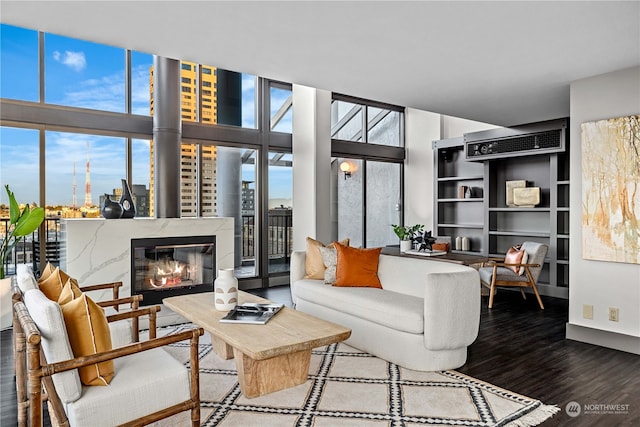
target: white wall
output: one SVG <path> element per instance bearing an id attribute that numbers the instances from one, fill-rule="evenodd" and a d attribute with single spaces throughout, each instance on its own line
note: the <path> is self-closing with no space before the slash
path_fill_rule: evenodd
<path id="1" fill-rule="evenodd" d="M 427 230 L 431 230 L 433 223 L 433 158 L 432 141 L 440 139 L 440 115 L 415 109 L 407 108 L 405 112 L 405 144 L 406 154 L 404 176 L 404 221 L 406 225 L 424 224 Z"/>
<path id="2" fill-rule="evenodd" d="M 569 322 L 567 326 L 567 338 L 619 349 L 640 354 L 640 265 L 587 260 L 582 258 L 581 189 L 582 180 L 581 171 L 581 138 L 580 127 L 582 123 L 640 113 L 640 67 L 636 67 L 580 80 L 571 84 L 570 106 L 570 144 L 571 148 L 570 197 L 570 255 Z M 619 307 L 619 322 L 608 321 L 608 307 Z M 584 319 L 582 315 L 583 304 L 593 305 L 593 320 Z"/>
<path id="3" fill-rule="evenodd" d="M 498 126 L 486 123 L 469 120 L 451 116 L 442 116 L 441 125 L 441 137 L 438 139 L 447 139 L 464 136 L 462 134 L 497 128 Z"/>
<path id="4" fill-rule="evenodd" d="M 432 142 L 436 140 L 459 137 L 466 133 L 495 128 L 498 127 L 494 125 L 408 108 L 405 111 L 405 144 L 406 152 L 404 186 L 404 220 L 406 225 L 423 224 L 427 230 L 433 230 L 434 186 L 434 164 Z"/>
<path id="5" fill-rule="evenodd" d="M 330 132 L 331 124 L 330 114 L 331 102 L 331 92 L 294 84 L 292 93 L 295 110 L 293 117 L 293 212 L 293 250 L 304 250 L 306 246 L 306 237 L 310 236 L 323 242 L 331 241 L 332 231 L 330 214 L 331 148 Z"/>

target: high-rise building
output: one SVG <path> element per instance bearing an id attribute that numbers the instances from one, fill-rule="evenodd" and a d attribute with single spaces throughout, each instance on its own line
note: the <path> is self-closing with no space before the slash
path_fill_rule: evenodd
<path id="1" fill-rule="evenodd" d="M 182 217 L 193 217 L 198 215 L 198 207 L 200 203 L 202 216 L 216 216 L 216 148 L 212 146 L 202 146 L 200 158 L 198 155 L 197 144 L 182 144 L 181 155 L 181 177 L 180 190 L 181 204 L 180 211 Z M 216 68 L 183 61 L 181 65 L 181 119 L 184 121 L 199 122 L 211 124 L 217 123 L 216 82 Z M 154 141 L 150 142 L 150 178 L 149 201 L 149 216 L 155 216 L 154 207 L 155 200 L 154 175 Z M 154 91 L 153 66 L 150 70 L 150 114 L 154 113 L 153 95 Z M 201 200 L 198 201 L 198 185 L 199 181 L 201 189 Z M 198 178 L 198 170 L 202 172 Z"/>

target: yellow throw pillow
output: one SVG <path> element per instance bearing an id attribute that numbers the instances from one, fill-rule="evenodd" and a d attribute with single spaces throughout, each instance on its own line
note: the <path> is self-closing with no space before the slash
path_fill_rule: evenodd
<path id="1" fill-rule="evenodd" d="M 112 349 L 111 335 L 104 310 L 85 294 L 61 306 L 69 340 L 74 356 L 79 357 L 86 356 L 110 350 Z M 82 385 L 108 385 L 114 375 L 114 364 L 112 360 L 83 367 L 78 369 Z"/>
<path id="2" fill-rule="evenodd" d="M 83 294 L 77 285 L 73 282 L 71 278 L 69 278 L 63 287 L 60 295 L 57 301 L 59 305 L 63 305 L 77 298 Z"/>
<path id="3" fill-rule="evenodd" d="M 325 265 L 318 247 L 333 247 L 333 242 L 329 245 L 325 245 L 321 242 L 312 238 L 308 237 L 306 239 L 306 253 L 305 268 L 306 274 L 303 278 L 308 279 L 315 279 L 324 280 Z M 348 246 L 350 239 L 346 238 L 338 242 L 343 245 Z"/>
<path id="4" fill-rule="evenodd" d="M 77 287 L 77 281 L 69 276 L 63 271 L 56 267 L 54 271 L 45 279 L 39 282 L 39 288 L 50 300 L 54 301 L 58 301 L 63 288 L 66 282 L 70 279 Z"/>
<path id="5" fill-rule="evenodd" d="M 382 248 L 354 248 L 342 245 L 336 242 L 337 257 L 336 280 L 334 286 L 343 287 L 364 287 L 383 288 L 377 274 L 378 270 L 379 258 Z"/>
<path id="6" fill-rule="evenodd" d="M 39 279 L 38 280 L 38 284 L 39 284 L 46 279 L 54 272 L 56 267 L 52 264 L 49 262 L 47 262 L 46 266 L 45 266 Z"/>

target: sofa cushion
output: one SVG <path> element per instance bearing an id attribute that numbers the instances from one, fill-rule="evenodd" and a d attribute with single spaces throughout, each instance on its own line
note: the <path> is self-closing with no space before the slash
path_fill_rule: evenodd
<path id="1" fill-rule="evenodd" d="M 422 334 L 424 330 L 424 306 L 422 298 L 376 288 L 350 287 L 337 287 L 323 286 L 322 281 L 316 280 L 303 279 L 296 282 L 296 297 L 303 300 L 339 311 L 394 329 L 410 333 Z"/>
<path id="2" fill-rule="evenodd" d="M 334 286 L 363 287 L 383 288 L 377 275 L 378 265 L 381 248 L 373 248 L 369 249 L 361 248 L 353 248 L 336 243 L 337 257 L 336 280 Z"/>
<path id="3" fill-rule="evenodd" d="M 112 349 L 110 331 L 103 309 L 84 293 L 77 298 L 61 306 L 73 354 L 77 357 L 87 356 Z M 79 368 L 80 379 L 83 385 L 108 385 L 114 374 L 114 362 L 110 360 Z"/>
<path id="4" fill-rule="evenodd" d="M 157 348 L 119 358 L 114 360 L 116 373 L 108 387 L 82 387 L 82 399 L 64 406 L 71 426 L 110 426 L 119 425 L 136 418 L 171 406 L 189 399 L 189 370 L 162 348 Z M 162 375 L 157 375 L 160 370 Z M 106 400 L 109 404 L 105 405 Z"/>
<path id="5" fill-rule="evenodd" d="M 38 286 L 30 266 L 26 264 L 18 264 L 16 268 L 16 277 L 18 286 L 23 294 L 30 290 L 38 289 Z"/>
<path id="6" fill-rule="evenodd" d="M 47 298 L 38 288 L 25 293 L 23 297 L 25 305 L 41 334 L 42 346 L 47 362 L 52 363 L 68 360 L 74 357 L 69 341 L 60 305 Z M 74 370 L 55 374 L 52 377 L 58 395 L 63 402 L 73 402 L 81 396 L 81 385 L 78 371 Z"/>
<path id="7" fill-rule="evenodd" d="M 307 236 L 306 241 L 306 252 L 305 267 L 306 273 L 305 278 L 310 279 L 324 279 L 325 266 L 323 262 L 322 257 L 318 248 L 325 246 L 323 243 Z M 349 237 L 340 241 L 341 244 L 349 246 Z M 326 246 L 332 246 L 332 244 Z"/>
<path id="8" fill-rule="evenodd" d="M 520 276 L 513 272 L 510 268 L 504 267 L 498 267 L 497 269 L 496 280 L 498 281 L 502 280 L 509 281 L 516 281 L 525 283 L 528 282 L 528 278 L 525 276 Z M 490 285 L 492 280 L 493 271 L 493 267 L 483 267 L 478 270 L 481 280 L 488 285 Z"/>

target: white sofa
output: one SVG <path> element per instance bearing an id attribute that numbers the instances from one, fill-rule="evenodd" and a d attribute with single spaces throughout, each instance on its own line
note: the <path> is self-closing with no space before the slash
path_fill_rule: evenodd
<path id="1" fill-rule="evenodd" d="M 452 369 L 462 366 L 466 362 L 467 348 L 478 336 L 481 301 L 479 274 L 474 268 L 447 262 L 398 256 L 380 255 L 378 273 L 383 289 L 354 287 L 337 287 L 325 284 L 320 280 L 304 279 L 306 251 L 294 251 L 291 256 L 290 277 L 292 299 L 296 309 L 353 329 L 346 344 L 412 370 L 429 371 Z"/>

